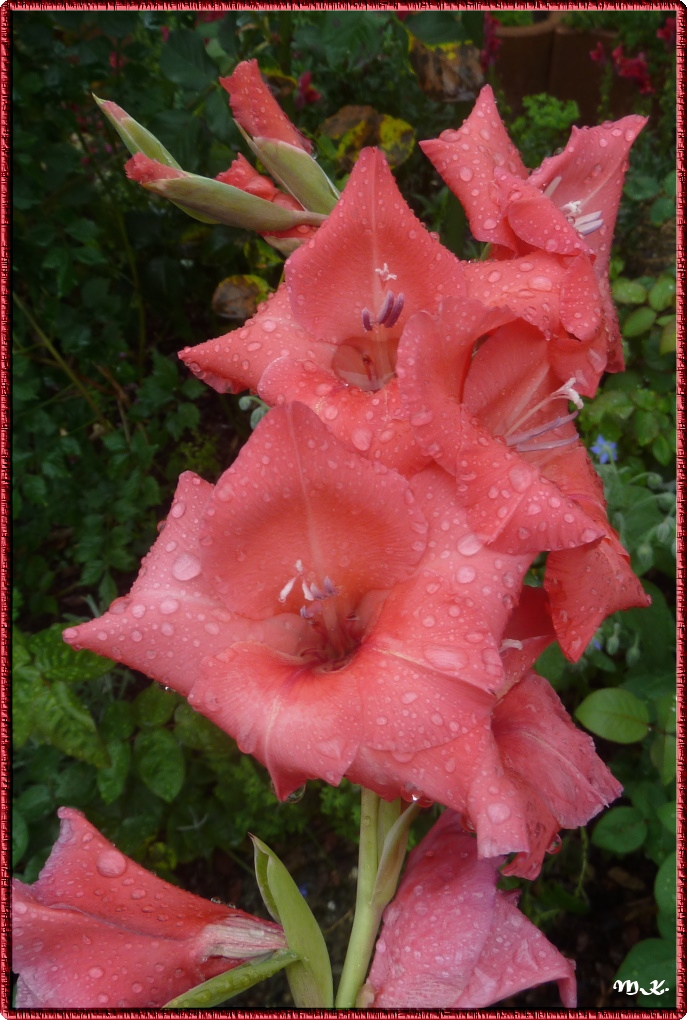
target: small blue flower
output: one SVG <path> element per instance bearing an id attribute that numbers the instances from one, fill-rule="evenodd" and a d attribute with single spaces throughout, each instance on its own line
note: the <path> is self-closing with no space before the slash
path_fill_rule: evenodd
<path id="1" fill-rule="evenodd" d="M 604 438 L 600 433 L 595 443 L 590 448 L 591 452 L 597 455 L 600 464 L 605 464 L 611 461 L 617 461 L 617 444 Z"/>

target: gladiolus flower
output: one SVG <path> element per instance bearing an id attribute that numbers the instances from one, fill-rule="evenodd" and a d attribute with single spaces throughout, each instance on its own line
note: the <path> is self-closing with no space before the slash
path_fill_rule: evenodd
<path id="1" fill-rule="evenodd" d="M 485 85 L 469 117 L 458 130 L 445 130 L 439 138 L 419 143 L 466 210 L 474 237 L 495 246 L 493 254 L 500 258 L 526 256 L 538 250 L 560 257 L 582 256 L 590 260 L 600 288 L 595 300 L 603 306 L 606 334 L 601 370 L 617 371 L 622 369 L 622 347 L 606 273 L 629 148 L 647 120 L 634 115 L 593 128 L 573 128 L 570 141 L 561 154 L 545 159 L 538 169 L 528 174 L 499 117 L 491 88 Z"/>
<path id="2" fill-rule="evenodd" d="M 57 812 L 61 820 L 60 835 L 36 883 L 28 886 L 15 879 L 12 884 L 12 967 L 19 975 L 16 1006 L 20 1009 L 123 1008 L 158 1007 L 200 983 L 249 959 L 263 957 L 287 946 L 281 927 L 235 909 L 210 902 L 164 882 L 118 851 L 75 809 L 63 807 Z"/>
<path id="3" fill-rule="evenodd" d="M 302 74 L 298 80 L 297 92 L 295 98 L 295 104 L 297 109 L 301 109 L 304 105 L 318 102 L 322 98 L 320 93 L 311 85 L 312 77 L 312 72 L 307 71 Z"/>
<path id="4" fill-rule="evenodd" d="M 369 148 L 362 152 L 340 201 L 314 238 L 288 259 L 285 269 L 286 282 L 241 329 L 181 352 L 180 357 L 200 377 L 220 390 L 252 388 L 271 404 L 299 400 L 314 409 L 339 439 L 360 452 L 406 473 L 424 466 L 429 460 L 417 450 L 401 407 L 394 375 L 397 345 L 407 318 L 420 309 L 435 311 L 446 295 L 465 292 L 461 263 L 428 233 L 403 200 L 381 152 Z"/>
<path id="5" fill-rule="evenodd" d="M 524 989 L 556 979 L 565 1008 L 576 1007 L 576 987 L 573 962 L 565 959 L 515 906 L 517 896 L 496 890 L 500 857 L 477 860 L 475 840 L 463 831 L 458 816 L 447 810 L 411 855 L 396 897 L 386 911 L 370 974 L 359 1002 L 369 1007 L 388 1008 L 476 1009 L 485 1007 Z"/>

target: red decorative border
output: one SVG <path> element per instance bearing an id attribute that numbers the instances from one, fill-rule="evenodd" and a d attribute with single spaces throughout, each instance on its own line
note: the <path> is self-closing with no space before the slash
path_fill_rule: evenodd
<path id="1" fill-rule="evenodd" d="M 56 1018 L 128 1018 L 144 1020 L 171 1016 L 160 1010 L 15 1010 L 9 1006 L 9 893 L 10 843 L 9 810 L 10 787 L 9 688 L 10 579 L 9 572 L 9 452 L 10 226 L 9 207 L 11 44 L 12 11 L 53 10 L 249 10 L 395 10 L 401 12 L 500 9 L 517 7 L 525 10 L 674 10 L 677 23 L 677 66 L 678 154 L 685 155 L 685 50 L 687 39 L 687 9 L 682 3 L 658 2 L 643 3 L 605 2 L 555 3 L 494 0 L 488 5 L 475 0 L 460 3 L 426 2 L 370 4 L 363 0 L 323 3 L 274 2 L 270 4 L 175 0 L 162 3 L 157 0 L 101 0 L 96 2 L 23 0 L 0 0 L 0 271 L 0 965 L 0 1017 L 45 1020 Z M 684 765 L 687 746 L 685 649 L 686 617 L 684 602 L 685 562 L 684 527 L 685 523 L 684 488 L 687 472 L 685 438 L 687 400 L 684 308 L 685 260 L 685 203 L 687 199 L 687 167 L 679 160 L 677 177 L 678 361 L 678 393 L 677 520 L 678 526 L 677 593 L 678 663 L 678 853 L 683 867 L 678 868 L 678 1006 L 676 1010 L 573 1010 L 537 1011 L 479 1010 L 373 1010 L 330 1011 L 308 1010 L 178 1010 L 183 1017 L 204 1020 L 232 1017 L 325 1018 L 341 1016 L 414 1018 L 445 1017 L 549 1020 L 560 1020 L 561 1015 L 587 1020 L 684 1020 L 687 1015 L 687 992 L 685 988 L 685 837 L 687 830 L 687 804 L 684 787 Z"/>

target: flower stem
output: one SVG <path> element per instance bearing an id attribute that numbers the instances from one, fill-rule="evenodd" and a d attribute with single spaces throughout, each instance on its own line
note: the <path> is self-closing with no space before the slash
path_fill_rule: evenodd
<path id="1" fill-rule="evenodd" d="M 341 1009 L 353 1008 L 359 991 L 365 979 L 383 909 L 372 902 L 378 864 L 378 821 L 380 798 L 375 794 L 363 788 L 361 792 L 361 813 L 357 893 L 355 915 L 350 939 L 334 1007 Z"/>

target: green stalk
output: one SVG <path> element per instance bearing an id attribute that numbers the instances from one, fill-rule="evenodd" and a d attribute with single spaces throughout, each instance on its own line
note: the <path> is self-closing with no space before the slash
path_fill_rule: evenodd
<path id="1" fill-rule="evenodd" d="M 361 815 L 357 893 L 355 915 L 350 939 L 334 1007 L 341 1009 L 353 1008 L 359 991 L 365 979 L 380 922 L 383 909 L 373 903 L 373 892 L 377 875 L 378 859 L 378 822 L 380 799 L 377 795 L 363 788 L 361 792 Z"/>

